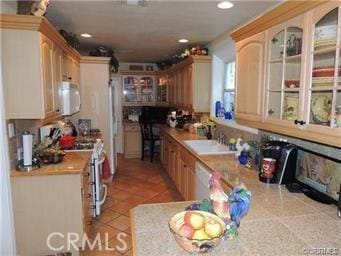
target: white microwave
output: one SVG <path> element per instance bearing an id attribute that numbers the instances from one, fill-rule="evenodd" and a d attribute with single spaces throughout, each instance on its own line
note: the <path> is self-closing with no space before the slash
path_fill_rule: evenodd
<path id="1" fill-rule="evenodd" d="M 61 115 L 66 116 L 71 115 L 78 112 L 80 110 L 81 102 L 79 90 L 79 85 L 65 81 L 64 81 L 60 84 L 59 89 L 59 107 Z"/>

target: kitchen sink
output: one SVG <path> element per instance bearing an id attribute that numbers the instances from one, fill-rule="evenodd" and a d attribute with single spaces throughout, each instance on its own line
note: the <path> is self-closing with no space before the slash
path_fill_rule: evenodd
<path id="1" fill-rule="evenodd" d="M 184 143 L 199 155 L 211 155 L 228 154 L 232 154 L 236 152 L 234 151 L 230 151 L 226 146 L 221 144 L 216 140 L 185 140 Z"/>

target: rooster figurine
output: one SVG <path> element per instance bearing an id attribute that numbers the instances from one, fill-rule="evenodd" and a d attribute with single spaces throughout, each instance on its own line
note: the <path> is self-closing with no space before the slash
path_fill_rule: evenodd
<path id="1" fill-rule="evenodd" d="M 225 193 L 221 185 L 220 181 L 221 177 L 220 173 L 216 172 L 213 172 L 209 181 L 210 194 L 210 198 L 212 203 L 212 208 L 215 214 L 221 218 L 225 221 L 227 221 L 230 219 L 229 206 L 229 198 Z"/>
<path id="2" fill-rule="evenodd" d="M 238 157 L 239 157 L 242 151 L 249 151 L 250 147 L 248 143 L 241 144 L 242 139 L 240 138 L 238 138 L 236 143 L 236 147 L 235 145 L 237 152 L 234 154 Z"/>
<path id="3" fill-rule="evenodd" d="M 241 218 L 246 214 L 250 206 L 251 198 L 251 190 L 250 192 L 242 182 L 241 184 L 237 185 L 230 194 L 229 197 L 230 209 L 229 207 L 231 218 L 231 220 L 236 223 L 237 227 L 239 227 Z"/>

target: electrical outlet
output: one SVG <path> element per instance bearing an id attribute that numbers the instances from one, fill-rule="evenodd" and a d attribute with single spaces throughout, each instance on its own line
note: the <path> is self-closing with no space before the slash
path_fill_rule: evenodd
<path id="1" fill-rule="evenodd" d="M 14 123 L 8 123 L 8 137 L 11 138 L 15 136 L 15 132 Z"/>

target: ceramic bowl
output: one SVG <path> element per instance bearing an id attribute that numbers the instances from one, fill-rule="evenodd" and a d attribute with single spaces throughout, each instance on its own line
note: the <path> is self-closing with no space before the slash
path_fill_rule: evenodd
<path id="1" fill-rule="evenodd" d="M 184 223 L 184 216 L 187 211 L 183 211 L 174 215 L 169 222 L 169 226 L 170 230 L 174 237 L 177 243 L 180 247 L 188 252 L 193 253 L 204 253 L 212 251 L 219 243 L 223 236 L 225 232 L 226 228 L 224 221 L 216 215 L 207 212 L 201 211 L 192 211 L 197 212 L 201 214 L 207 218 L 211 218 L 221 225 L 223 231 L 220 237 L 214 238 L 207 240 L 200 240 L 190 239 L 186 237 L 179 235 L 178 232 Z"/>

